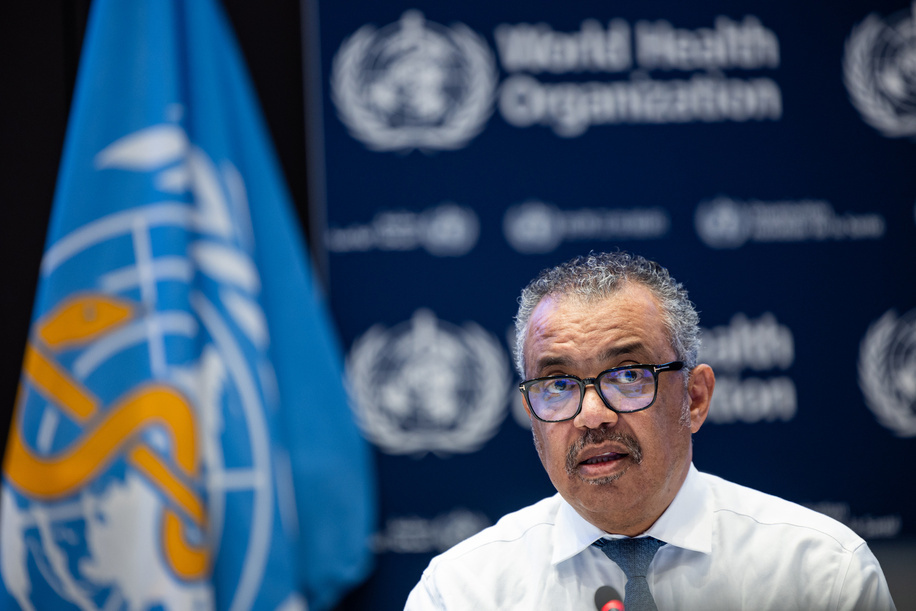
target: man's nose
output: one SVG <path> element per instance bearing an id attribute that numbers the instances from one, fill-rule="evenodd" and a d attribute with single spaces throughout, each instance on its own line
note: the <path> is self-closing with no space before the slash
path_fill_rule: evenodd
<path id="1" fill-rule="evenodd" d="M 619 417 L 617 413 L 608 408 L 600 396 L 593 382 L 586 384 L 582 407 L 580 412 L 574 420 L 574 424 L 579 427 L 595 429 L 605 424 L 612 426 L 616 423 Z"/>

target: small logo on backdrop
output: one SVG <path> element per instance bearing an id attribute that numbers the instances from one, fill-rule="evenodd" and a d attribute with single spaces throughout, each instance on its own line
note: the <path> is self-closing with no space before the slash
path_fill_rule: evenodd
<path id="1" fill-rule="evenodd" d="M 854 241 L 883 238 L 886 230 L 886 221 L 882 215 L 874 213 L 837 213 L 828 201 L 815 199 L 772 201 L 739 201 L 726 196 L 720 196 L 712 200 L 699 203 L 694 218 L 697 235 L 708 247 L 716 249 L 736 249 L 748 243 L 790 243 L 836 241 Z"/>
<path id="2" fill-rule="evenodd" d="M 507 356 L 497 339 L 478 325 L 468 322 L 461 327 L 439 320 L 429 309 L 416 310 L 411 320 L 387 329 L 380 325 L 373 326 L 354 343 L 346 363 L 351 395 L 361 426 L 369 439 L 386 453 L 395 455 L 435 453 L 441 455 L 476 451 L 495 434 L 504 416 L 512 379 Z"/>
<path id="3" fill-rule="evenodd" d="M 661 238 L 668 233 L 671 224 L 668 212 L 660 208 L 605 209 L 601 208 L 563 209 L 537 200 L 530 200 L 508 209 L 503 220 L 504 235 L 510 246 L 519 253 L 528 254 L 550 253 L 564 242 L 594 240 L 616 241 L 621 240 L 640 240 Z"/>
<path id="4" fill-rule="evenodd" d="M 456 257 L 465 255 L 475 247 L 479 238 L 480 224 L 478 215 L 472 208 L 447 202 L 418 213 L 404 210 L 380 210 L 369 223 L 355 223 L 346 227 L 330 227 L 327 236 L 327 245 L 330 252 L 408 251 L 424 248 L 430 255 L 442 257 Z"/>
<path id="5" fill-rule="evenodd" d="M 916 137 L 916 15 L 916 2 L 909 11 L 900 11 L 883 19 L 872 13 L 854 28 L 846 42 L 843 63 L 844 79 L 851 101 L 867 123 L 889 138 Z"/>
<path id="6" fill-rule="evenodd" d="M 417 516 L 390 516 L 382 529 L 373 537 L 372 548 L 375 553 L 426 554 L 443 552 L 471 536 L 490 526 L 491 522 L 484 514 L 460 507 L 456 507 L 447 513 L 428 519 Z"/>
<path id="7" fill-rule="evenodd" d="M 375 151 L 446 150 L 460 149 L 480 132 L 493 110 L 497 75 L 493 54 L 484 40 L 465 25 L 457 23 L 448 28 L 425 20 L 420 12 L 411 10 L 404 13 L 400 21 L 378 30 L 367 24 L 344 41 L 333 61 L 331 77 L 331 94 L 341 120 L 349 129 L 352 136 Z"/>
<path id="8" fill-rule="evenodd" d="M 890 310 L 870 326 L 861 342 L 858 366 L 859 384 L 867 404 L 881 424 L 902 437 L 916 437 L 916 309 L 899 318 L 894 310 Z"/>
<path id="9" fill-rule="evenodd" d="M 890 514 L 875 516 L 870 514 L 862 515 L 857 515 L 853 513 L 850 503 L 841 501 L 822 501 L 818 502 L 805 504 L 808 508 L 828 516 L 846 525 L 864 539 L 868 540 L 877 539 L 891 539 L 899 536 L 902 530 L 903 518 L 898 514 Z"/>

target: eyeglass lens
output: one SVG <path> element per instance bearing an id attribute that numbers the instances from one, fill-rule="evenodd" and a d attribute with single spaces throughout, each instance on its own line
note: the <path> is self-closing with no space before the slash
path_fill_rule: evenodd
<path id="1" fill-rule="evenodd" d="M 625 412 L 638 410 L 647 407 L 653 400 L 655 393 L 655 378 L 652 369 L 637 368 L 605 372 L 595 380 L 605 400 L 618 411 Z M 528 386 L 528 400 L 537 416 L 545 420 L 562 420 L 572 417 L 577 411 L 586 386 L 574 377 L 562 377 L 542 380 Z"/>

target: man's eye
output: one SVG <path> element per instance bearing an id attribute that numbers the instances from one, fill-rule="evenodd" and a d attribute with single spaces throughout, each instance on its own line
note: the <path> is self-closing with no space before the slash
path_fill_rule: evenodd
<path id="1" fill-rule="evenodd" d="M 572 388 L 576 386 L 575 382 L 571 379 L 562 378 L 546 381 L 543 387 L 543 392 L 556 395 L 568 392 Z"/>
<path id="2" fill-rule="evenodd" d="M 628 369 L 614 372 L 610 375 L 610 381 L 614 384 L 629 384 L 637 382 L 642 378 L 642 371 L 638 369 Z"/>
<path id="3" fill-rule="evenodd" d="M 551 382 L 548 387 L 548 390 L 552 392 L 563 392 L 569 389 L 571 385 L 571 381 L 567 379 L 559 379 Z"/>

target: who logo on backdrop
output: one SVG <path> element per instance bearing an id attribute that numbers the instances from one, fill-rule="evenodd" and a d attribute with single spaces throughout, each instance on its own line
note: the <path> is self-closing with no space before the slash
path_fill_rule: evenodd
<path id="1" fill-rule="evenodd" d="M 497 72 L 493 53 L 483 38 L 463 24 L 457 23 L 448 28 L 426 20 L 419 11 L 411 10 L 404 13 L 400 21 L 377 30 L 372 25 L 365 25 L 343 42 L 333 61 L 330 80 L 331 96 L 340 118 L 353 136 L 374 151 L 449 150 L 462 148 L 482 130 L 493 109 L 497 80 Z"/>
<path id="2" fill-rule="evenodd" d="M 381 325 L 374 325 L 353 343 L 346 365 L 349 389 L 358 420 L 367 437 L 385 453 L 394 455 L 435 453 L 440 455 L 475 452 L 495 434 L 505 415 L 512 379 L 508 358 L 497 338 L 475 323 L 459 326 L 440 320 L 429 309 L 418 309 L 409 320 L 388 329 Z"/>
<path id="3" fill-rule="evenodd" d="M 888 138 L 916 137 L 916 2 L 907 10 L 902 10 L 884 18 L 871 14 L 854 27 L 846 42 L 843 63 L 844 79 L 851 101 L 865 121 Z"/>
<path id="4" fill-rule="evenodd" d="M 891 309 L 869 327 L 861 342 L 858 366 L 859 384 L 864 396 L 866 403 L 881 424 L 901 437 L 916 437 L 916 310 L 912 310 L 900 317 Z"/>

